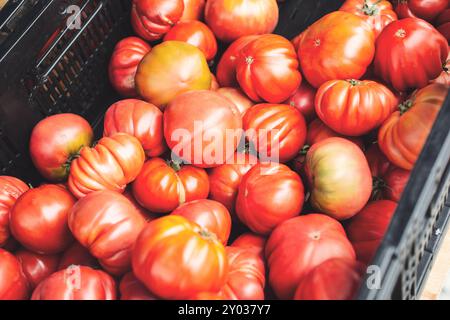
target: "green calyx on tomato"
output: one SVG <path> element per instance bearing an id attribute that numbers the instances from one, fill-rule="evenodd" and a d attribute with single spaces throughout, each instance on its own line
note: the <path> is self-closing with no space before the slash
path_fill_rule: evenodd
<path id="1" fill-rule="evenodd" d="M 411 100 L 407 100 L 404 102 L 399 104 L 399 106 L 400 114 L 402 115 L 406 112 L 412 107 L 413 101 Z"/>
<path id="2" fill-rule="evenodd" d="M 379 14 L 379 9 L 377 5 L 382 1 L 380 0 L 372 4 L 370 4 L 367 0 L 363 2 L 365 3 L 364 4 L 362 8 L 362 12 L 366 15 L 371 16 L 375 16 Z"/>
<path id="3" fill-rule="evenodd" d="M 308 152 L 311 147 L 310 145 L 304 145 L 300 152 L 299 151 L 299 155 L 305 156 Z"/>
<path id="4" fill-rule="evenodd" d="M 384 189 L 388 187 L 385 181 L 381 178 L 377 177 L 373 177 L 373 189 L 371 197 L 371 200 L 375 201 L 378 200 L 382 199 L 382 194 Z"/>
<path id="5" fill-rule="evenodd" d="M 348 82 L 353 86 L 355 86 L 362 85 L 362 81 L 361 81 L 354 79 L 350 79 L 346 81 Z"/>
<path id="6" fill-rule="evenodd" d="M 63 170 L 65 175 L 67 175 L 70 173 L 70 169 L 72 162 L 76 159 L 80 157 L 80 153 L 82 149 L 85 146 L 81 146 L 76 153 L 71 153 L 66 161 L 62 166 L 62 170 Z"/>
<path id="7" fill-rule="evenodd" d="M 212 233 L 205 229 L 202 229 L 198 232 L 200 236 L 206 240 L 211 241 L 219 241 L 216 235 L 217 234 Z"/>
<path id="8" fill-rule="evenodd" d="M 171 168 L 177 172 L 180 171 L 183 165 L 183 161 L 179 160 L 168 160 L 167 163 Z"/>

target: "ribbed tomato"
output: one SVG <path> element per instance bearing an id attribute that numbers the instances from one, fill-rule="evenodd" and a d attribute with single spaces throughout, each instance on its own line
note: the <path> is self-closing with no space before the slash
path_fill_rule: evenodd
<path id="1" fill-rule="evenodd" d="M 105 114 L 104 125 L 104 136 L 109 137 L 117 133 L 126 133 L 135 137 L 139 140 L 147 156 L 154 157 L 161 155 L 166 151 L 167 147 L 164 140 L 163 129 L 163 113 L 155 105 L 136 99 L 127 99 L 115 103 L 109 108 Z"/>
<path id="2" fill-rule="evenodd" d="M 306 275 L 317 266 L 327 260 L 334 258 L 341 258 L 355 260 L 355 253 L 353 248 L 345 233 L 344 229 L 340 223 L 334 219 L 325 215 L 319 214 L 311 214 L 303 216 L 296 217 L 286 221 L 278 226 L 272 233 L 266 245 L 265 251 L 269 269 L 269 279 L 271 286 L 276 294 L 281 299 L 292 299 L 300 279 Z"/>
<path id="3" fill-rule="evenodd" d="M 258 37 L 242 48 L 238 56 L 236 66 L 236 76 L 241 88 L 253 101 L 257 102 L 266 101 L 270 103 L 281 103 L 287 99 L 297 90 L 301 83 L 302 79 L 301 75 L 298 69 L 299 65 L 296 51 L 291 42 L 279 35 L 267 34 Z"/>
<path id="4" fill-rule="evenodd" d="M 350 137 L 342 135 L 334 131 L 325 124 L 319 119 L 314 119 L 308 126 L 306 140 L 306 145 L 311 146 L 326 139 L 334 137 L 339 137 L 344 138 L 354 143 L 359 146 L 363 151 L 364 147 L 364 143 L 361 137 Z"/>
<path id="5" fill-rule="evenodd" d="M 242 116 L 243 117 L 245 113 L 248 109 L 254 105 L 254 102 L 249 99 L 241 90 L 237 88 L 227 87 L 221 87 L 223 88 L 218 88 L 217 92 L 235 104 L 239 111 Z"/>
<path id="6" fill-rule="evenodd" d="M 160 158 L 154 158 L 147 161 L 144 165 L 142 170 L 133 184 L 133 194 L 138 203 L 152 212 L 159 213 L 167 213 L 176 209 L 179 205 L 190 201 L 207 198 L 209 191 L 209 183 L 207 173 L 203 169 L 188 165 L 181 165 L 176 162 L 167 162 Z"/>
<path id="7" fill-rule="evenodd" d="M 40 282 L 58 270 L 59 256 L 57 255 L 43 255 L 39 254 L 26 250 L 22 249 L 15 253 L 16 257 L 19 261 L 21 265 L 23 272 L 28 280 L 29 286 L 32 291 Z"/>
<path id="8" fill-rule="evenodd" d="M 244 248 L 248 250 L 252 250 L 261 256 L 264 257 L 264 252 L 267 239 L 259 235 L 253 233 L 247 232 L 249 233 L 245 233 L 240 236 L 233 242 L 231 246 L 234 247 Z"/>
<path id="9" fill-rule="evenodd" d="M 151 46 L 141 39 L 137 37 L 129 37 L 118 42 L 113 52 L 109 65 L 109 78 L 112 85 L 119 94 L 125 97 L 135 97 L 138 95 L 135 88 L 135 75 L 139 64 L 147 53 L 151 51 Z"/>
<path id="10" fill-rule="evenodd" d="M 72 265 L 77 265 L 90 267 L 95 269 L 98 268 L 98 263 L 96 259 L 91 255 L 88 249 L 83 246 L 76 240 L 62 255 L 59 262 L 58 270 L 66 269 Z"/>
<path id="11" fill-rule="evenodd" d="M 29 294 L 29 284 L 27 279 L 25 275 L 22 270 L 21 265 L 18 259 L 13 255 L 7 251 L 0 248 L 0 300 L 24 300 L 28 298 Z"/>
<path id="12" fill-rule="evenodd" d="M 136 278 L 132 272 L 130 272 L 124 275 L 120 283 L 119 288 L 120 296 L 120 300 L 157 300 L 157 298 L 151 294 L 143 284 Z"/>
<path id="13" fill-rule="evenodd" d="M 400 19 L 412 17 L 426 20 L 430 22 L 434 21 L 439 14 L 444 10 L 448 8 L 448 0 L 397 0 L 396 11 Z"/>
<path id="14" fill-rule="evenodd" d="M 226 282 L 228 271 L 228 263 L 225 249 L 216 236 L 205 230 L 196 224 L 180 216 L 171 215 L 149 222 L 137 239 L 133 252 L 133 271 L 137 278 L 144 283 L 151 292 L 164 299 L 187 299 L 201 292 L 207 291 L 216 292 L 220 290 Z"/>
<path id="15" fill-rule="evenodd" d="M 204 15 L 204 9 L 206 4 L 206 0 L 183 0 L 184 4 L 184 9 L 183 14 L 180 20 L 181 21 L 202 20 Z"/>
<path id="16" fill-rule="evenodd" d="M 89 250 L 92 255 L 98 259 L 103 268 L 111 274 L 118 275 L 123 274 L 131 269 L 131 251 L 135 241 L 140 232 L 146 224 L 145 218 L 140 214 L 129 200 L 121 194 L 113 191 L 106 190 L 92 193 L 77 202 L 70 212 L 68 222 L 69 227 L 73 234 L 81 244 Z"/>
<path id="17" fill-rule="evenodd" d="M 141 144 L 137 138 L 124 133 L 118 133 L 109 137 L 105 137 L 100 140 L 94 148 L 84 147 L 77 158 L 72 162 L 68 182 L 68 186 L 70 190 L 77 198 L 81 198 L 92 192 L 102 190 L 111 190 L 119 192 L 123 192 L 127 184 L 133 181 L 141 170 L 145 160 L 145 154 Z"/>
<path id="18" fill-rule="evenodd" d="M 316 89 L 311 86 L 304 79 L 300 86 L 290 98 L 283 103 L 293 106 L 297 108 L 302 114 L 307 122 L 311 121 L 316 117 L 315 108 L 315 104 Z"/>
<path id="19" fill-rule="evenodd" d="M 438 16 L 438 17 L 435 23 L 435 25 L 438 31 L 446 38 L 448 43 L 450 43 L 450 8 L 445 10 Z"/>

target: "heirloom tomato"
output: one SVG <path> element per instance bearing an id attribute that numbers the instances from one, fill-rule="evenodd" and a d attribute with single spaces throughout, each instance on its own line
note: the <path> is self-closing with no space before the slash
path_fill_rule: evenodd
<path id="1" fill-rule="evenodd" d="M 354 143 L 364 150 L 364 143 L 361 137 L 350 137 L 342 135 L 334 131 L 325 124 L 319 119 L 314 119 L 308 126 L 306 140 L 306 145 L 311 146 L 326 139 L 334 137 L 339 137 L 344 138 Z"/>
<path id="2" fill-rule="evenodd" d="M 395 167 L 396 166 L 391 166 L 384 176 L 383 179 L 384 182 L 383 195 L 384 198 L 392 201 L 399 202 L 406 186 L 409 180 L 411 172 L 410 171 Z"/>
<path id="3" fill-rule="evenodd" d="M 436 23 L 435 24 L 435 25 L 438 31 L 446 38 L 448 43 L 450 43 L 450 8 L 445 10 L 438 16 Z"/>
<path id="4" fill-rule="evenodd" d="M 119 288 L 120 296 L 120 300 L 157 300 L 157 298 L 153 296 L 141 282 L 136 278 L 132 272 L 130 272 L 124 275 L 120 283 Z"/>
<path id="5" fill-rule="evenodd" d="M 315 104 L 316 89 L 314 88 L 305 81 L 303 81 L 299 87 L 291 97 L 283 103 L 293 106 L 298 109 L 302 114 L 308 123 L 316 117 L 315 108 Z"/>
<path id="6" fill-rule="evenodd" d="M 39 254 L 26 250 L 22 249 L 15 253 L 16 257 L 19 261 L 21 265 L 23 272 L 28 280 L 29 286 L 32 291 L 39 283 L 52 274 L 58 270 L 59 256 L 57 255 L 43 255 Z"/>
<path id="7" fill-rule="evenodd" d="M 204 9 L 206 4 L 206 0 L 183 0 L 184 4 L 184 9 L 183 14 L 180 20 L 181 21 L 202 20 L 204 15 Z"/>
<path id="8" fill-rule="evenodd" d="M 24 300 L 28 298 L 30 288 L 28 281 L 25 275 L 22 270 L 21 264 L 17 258 L 6 250 L 0 248 L 0 300 Z"/>
<path id="9" fill-rule="evenodd" d="M 233 102 L 238 109 L 242 117 L 243 117 L 245 113 L 248 109 L 254 105 L 254 101 L 253 103 L 241 90 L 237 88 L 227 87 L 222 87 L 217 90 L 218 93 L 225 97 L 232 102 Z"/>
<path id="10" fill-rule="evenodd" d="M 443 65 L 441 74 L 435 79 L 430 82 L 433 83 L 440 83 L 445 85 L 450 86 L 450 53 L 449 51 L 449 56 L 447 57 L 447 61 Z"/>
<path id="11" fill-rule="evenodd" d="M 448 0 L 397 0 L 397 5 L 395 9 L 400 19 L 412 17 L 413 18 L 418 18 L 426 20 L 430 22 L 434 21 L 438 15 L 446 9 L 447 9 L 449 4 Z"/>
<path id="12" fill-rule="evenodd" d="M 95 269 L 98 268 L 98 263 L 96 259 L 91 255 L 88 249 L 83 246 L 76 240 L 62 255 L 59 261 L 58 270 L 66 269 L 72 265 L 77 265 L 90 267 Z"/>
<path id="13" fill-rule="evenodd" d="M 259 235 L 253 233 L 247 232 L 249 233 L 245 233 L 240 236 L 233 242 L 231 246 L 234 247 L 244 248 L 248 250 L 251 250 L 264 257 L 264 252 L 267 239 Z"/>

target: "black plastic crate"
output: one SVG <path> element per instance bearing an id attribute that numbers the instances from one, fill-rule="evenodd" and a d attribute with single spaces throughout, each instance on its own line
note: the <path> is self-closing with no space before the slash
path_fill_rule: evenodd
<path id="1" fill-rule="evenodd" d="M 34 183 L 43 182 L 28 157 L 28 139 L 34 125 L 45 116 L 62 112 L 72 112 L 84 116 L 101 133 L 101 122 L 104 112 L 110 104 L 120 99 L 110 86 L 107 75 L 107 65 L 114 46 L 121 38 L 132 34 L 129 21 L 130 0 L 10 0 L 0 15 L 0 174 L 13 175 Z M 448 98 L 440 113 L 411 177 L 385 238 L 372 264 L 380 267 L 381 285 L 380 289 L 370 289 L 363 285 L 359 293 L 358 299 L 416 299 L 419 294 L 440 244 L 441 236 L 445 231 L 450 214 L 450 200 L 449 196 L 450 178 L 450 99 Z M 288 0 L 280 5 L 280 21 L 276 31 L 290 39 L 323 15 L 337 9 L 343 1 L 337 0 Z M 66 11 L 70 5 L 80 6 L 81 29 L 71 29 L 67 24 L 68 17 L 74 14 Z"/>

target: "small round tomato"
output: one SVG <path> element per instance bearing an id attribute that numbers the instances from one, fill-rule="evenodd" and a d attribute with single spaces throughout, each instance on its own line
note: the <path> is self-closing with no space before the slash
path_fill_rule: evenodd
<path id="1" fill-rule="evenodd" d="M 291 97 L 283 103 L 293 106 L 297 108 L 302 114 L 308 123 L 316 117 L 315 109 L 315 105 L 314 105 L 316 93 L 316 89 L 314 88 L 305 81 L 303 81 L 299 87 Z"/>
<path id="2" fill-rule="evenodd" d="M 72 265 L 77 265 L 90 267 L 95 269 L 98 268 L 98 263 L 96 259 L 90 254 L 88 249 L 83 246 L 76 240 L 62 255 L 58 266 L 58 270 L 66 269 Z"/>
<path id="3" fill-rule="evenodd" d="M 28 298 L 29 292 L 29 284 L 27 279 L 25 275 L 22 270 L 21 265 L 18 259 L 13 255 L 7 251 L 0 248 L 0 300 L 24 300 Z"/>
<path id="4" fill-rule="evenodd" d="M 206 4 L 206 0 L 183 0 L 184 4 L 184 9 L 183 14 L 180 20 L 181 21 L 183 21 L 202 20 L 204 15 L 204 9 Z"/>
<path id="5" fill-rule="evenodd" d="M 254 105 L 254 102 L 249 99 L 241 90 L 237 88 L 227 87 L 222 87 L 217 90 L 217 92 L 235 104 L 242 116 L 243 117 L 248 109 Z"/>
<path id="6" fill-rule="evenodd" d="M 364 147 L 364 143 L 361 137 L 350 137 L 342 135 L 334 131 L 325 124 L 319 119 L 314 119 L 308 126 L 306 140 L 306 145 L 311 146 L 326 139 L 334 137 L 339 137 L 344 138 L 354 143 L 359 146 L 363 151 Z"/>
<path id="7" fill-rule="evenodd" d="M 41 282 L 46 278 L 58 270 L 59 256 L 55 255 L 43 255 L 39 254 L 26 250 L 21 250 L 15 253 L 15 254 L 21 265 L 23 272 L 28 280 L 29 286 L 32 290 Z"/>
<path id="8" fill-rule="evenodd" d="M 124 275 L 120 283 L 119 288 L 120 296 L 120 300 L 157 300 L 157 298 L 151 294 L 143 284 L 136 278 L 132 272 L 130 272 Z"/>

